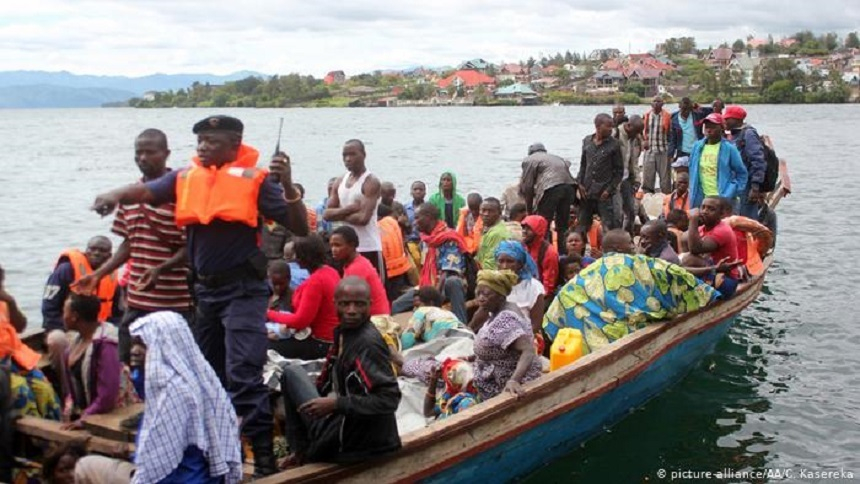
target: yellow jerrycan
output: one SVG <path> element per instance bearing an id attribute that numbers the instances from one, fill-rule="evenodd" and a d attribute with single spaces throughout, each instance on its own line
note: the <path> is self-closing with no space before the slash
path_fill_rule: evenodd
<path id="1" fill-rule="evenodd" d="M 583 345 L 582 336 L 580 332 L 572 328 L 561 328 L 558 332 L 551 346 L 550 355 L 550 371 L 554 371 L 567 365 L 575 361 L 583 355 Z"/>

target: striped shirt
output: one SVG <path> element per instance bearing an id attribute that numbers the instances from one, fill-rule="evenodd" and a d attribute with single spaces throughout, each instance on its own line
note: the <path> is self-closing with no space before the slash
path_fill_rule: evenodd
<path id="1" fill-rule="evenodd" d="M 153 289 L 145 291 L 140 290 L 137 283 L 146 271 L 163 263 L 171 257 L 186 244 L 185 231 L 175 225 L 175 204 L 171 203 L 157 206 L 146 204 L 134 204 L 120 205 L 112 227 L 112 232 L 128 240 L 130 245 L 130 255 L 129 259 L 130 277 L 128 288 L 128 307 L 152 311 L 159 310 L 187 310 L 191 305 L 187 279 L 187 268 L 182 266 L 162 272 L 158 282 Z"/>

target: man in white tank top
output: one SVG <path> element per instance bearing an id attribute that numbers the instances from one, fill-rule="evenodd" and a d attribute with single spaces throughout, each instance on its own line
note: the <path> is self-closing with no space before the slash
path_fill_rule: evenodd
<path id="1" fill-rule="evenodd" d="M 323 215 L 324 220 L 338 224 L 350 225 L 357 233 L 359 240 L 358 252 L 373 263 L 384 282 L 385 273 L 381 241 L 376 220 L 377 207 L 380 199 L 381 185 L 379 179 L 370 173 L 365 166 L 366 153 L 364 145 L 360 140 L 354 139 L 346 142 L 343 147 L 342 156 L 347 173 L 337 180 Z"/>

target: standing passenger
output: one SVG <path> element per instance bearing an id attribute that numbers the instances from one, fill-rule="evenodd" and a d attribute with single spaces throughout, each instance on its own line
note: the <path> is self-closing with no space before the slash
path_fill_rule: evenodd
<path id="1" fill-rule="evenodd" d="M 365 163 L 366 153 L 364 144 L 359 140 L 346 141 L 343 147 L 342 155 L 344 164 L 348 171 L 335 184 L 336 188 L 331 195 L 323 217 L 330 222 L 341 222 L 353 228 L 359 237 L 358 252 L 369 260 L 381 278 L 385 279 L 385 273 L 381 242 L 378 230 L 376 215 L 381 193 L 381 181 L 367 169 Z"/>
<path id="2" fill-rule="evenodd" d="M 558 156 L 547 153 L 546 149 L 542 143 L 533 143 L 528 150 L 528 156 L 522 161 L 522 173 L 520 183 L 520 192 L 525 202 L 529 214 L 537 214 L 546 219 L 548 227 L 552 227 L 553 220 L 555 220 L 558 248 L 563 244 L 562 235 L 566 230 L 570 215 L 570 208 L 575 198 L 574 180 L 570 173 L 570 162 Z M 553 240 L 551 231 L 547 230 L 547 240 Z"/>
<path id="3" fill-rule="evenodd" d="M 442 215 L 442 219 L 448 227 L 453 229 L 457 227 L 461 209 L 465 206 L 465 201 L 461 195 L 457 192 L 457 180 L 456 176 L 453 172 L 447 171 L 441 175 L 437 192 L 430 197 L 429 202 L 437 207 Z"/>
<path id="4" fill-rule="evenodd" d="M 129 330 L 130 324 L 141 317 L 155 311 L 173 311 L 178 313 L 187 321 L 192 321 L 191 300 L 187 278 L 187 259 L 185 231 L 176 226 L 174 202 L 156 206 L 144 203 L 133 203 L 119 205 L 111 231 L 124 239 L 116 253 L 92 274 L 84 277 L 77 284 L 87 292 L 91 291 L 99 280 L 112 273 L 128 260 L 130 269 L 130 278 L 127 294 L 127 308 L 119 327 L 119 354 L 121 361 L 128 365 L 131 341 Z M 170 154 L 166 135 L 158 129 L 146 129 L 135 140 L 135 162 L 143 176 L 137 183 L 144 183 L 155 180 L 171 171 L 165 164 Z"/>
<path id="5" fill-rule="evenodd" d="M 735 146 L 723 139 L 723 123 L 722 116 L 714 113 L 708 116 L 704 122 L 704 127 L 706 138 L 697 142 L 694 146 L 690 162 L 690 208 L 700 208 L 704 197 L 723 197 L 733 201 L 745 190 L 748 177 L 748 173 Z"/>
<path id="6" fill-rule="evenodd" d="M 621 149 L 617 140 L 611 137 L 613 126 L 611 117 L 607 114 L 599 114 L 594 119 L 595 133 L 584 138 L 579 173 L 577 179 L 581 198 L 578 219 L 578 230 L 584 234 L 590 230 L 594 215 L 599 214 L 604 231 L 612 230 L 619 225 L 614 209 L 612 197 L 618 190 L 624 171 L 624 164 Z"/>
<path id="7" fill-rule="evenodd" d="M 670 166 L 668 159 L 668 138 L 671 127 L 671 115 L 663 109 L 663 99 L 659 96 L 655 96 L 652 101 L 652 109 L 644 114 L 644 143 L 643 148 L 646 152 L 643 164 L 643 177 L 642 188 L 645 193 L 655 193 L 655 179 L 659 175 L 661 193 L 668 194 L 672 189 L 672 184 Z"/>

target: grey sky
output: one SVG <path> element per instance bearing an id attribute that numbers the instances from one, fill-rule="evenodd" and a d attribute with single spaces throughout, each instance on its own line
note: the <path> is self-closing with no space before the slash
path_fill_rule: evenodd
<path id="1" fill-rule="evenodd" d="M 301 72 L 321 76 L 330 70 L 343 69 L 350 75 L 376 68 L 400 68 L 413 65 L 454 65 L 467 58 L 482 57 L 491 61 L 511 61 L 568 50 L 582 52 L 601 47 L 615 47 L 636 52 L 648 50 L 667 37 L 693 35 L 701 48 L 752 35 L 774 34 L 777 39 L 803 29 L 843 34 L 860 29 L 860 2 L 849 0 L 819 2 L 759 0 L 714 3 L 660 0 L 642 2 L 566 0 L 440 0 L 435 2 L 364 0 L 349 3 L 331 0 L 250 0 L 225 2 L 193 0 L 35 0 L 0 3 L 0 69 L 68 70 L 76 73 L 142 75 L 151 73 L 210 72 L 218 74 L 247 69 L 270 73 Z"/>

